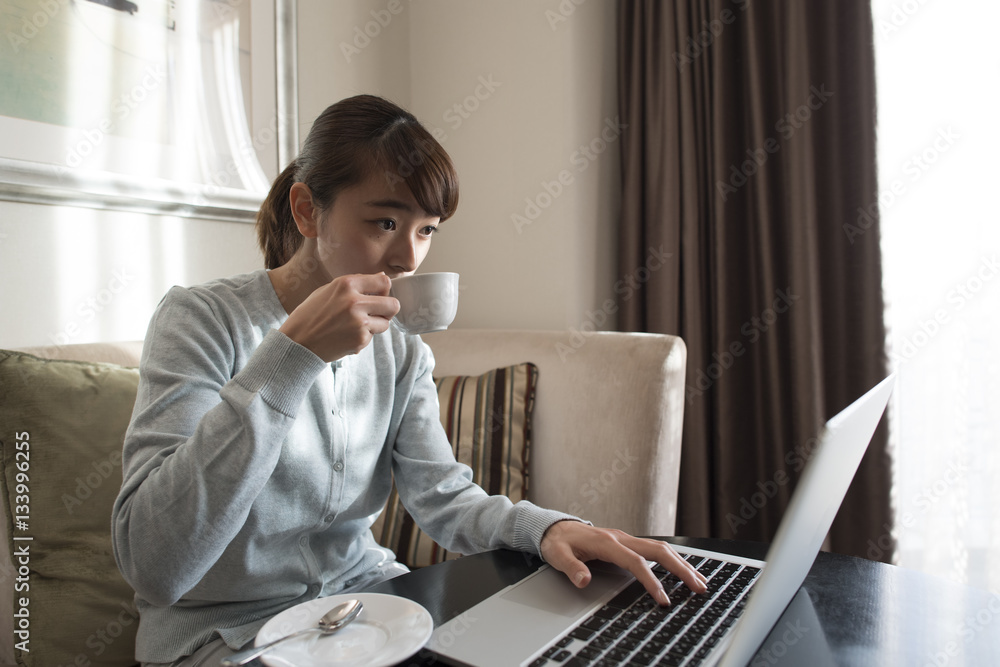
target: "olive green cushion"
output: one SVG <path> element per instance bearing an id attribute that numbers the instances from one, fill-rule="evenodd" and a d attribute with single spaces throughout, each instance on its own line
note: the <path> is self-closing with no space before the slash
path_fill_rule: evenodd
<path id="1" fill-rule="evenodd" d="M 531 424 L 538 370 L 534 364 L 524 363 L 492 370 L 477 376 L 449 376 L 436 378 L 442 423 L 457 459 L 473 469 L 473 480 L 492 495 L 506 495 L 514 502 L 528 498 L 528 463 L 531 441 Z M 412 568 L 418 568 L 455 558 L 462 554 L 447 551 L 421 530 L 405 509 L 394 487 L 384 510 L 373 526 L 373 532 L 379 544 L 394 551 L 399 561 Z"/>
<path id="2" fill-rule="evenodd" d="M 111 510 L 122 481 L 121 452 L 137 390 L 138 370 L 106 364 L 46 360 L 22 353 L 0 350 L 0 435 L 4 520 L 16 578 L 13 595 L 15 656 L 20 666 L 51 667 L 58 665 L 134 665 L 134 639 L 137 627 L 134 593 L 121 576 L 113 558 L 110 536 Z"/>

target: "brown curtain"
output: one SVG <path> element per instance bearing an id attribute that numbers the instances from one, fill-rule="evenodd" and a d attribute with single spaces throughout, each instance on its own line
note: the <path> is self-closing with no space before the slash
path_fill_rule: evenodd
<path id="1" fill-rule="evenodd" d="M 772 538 L 803 464 L 823 422 L 885 377 L 887 371 L 877 210 L 873 29 L 869 3 L 863 0 L 828 2 L 720 0 L 620 0 L 618 11 L 620 113 L 626 128 L 622 144 L 621 274 L 639 277 L 621 298 L 621 329 L 680 334 L 689 349 L 677 534 L 767 541 Z M 884 418 L 831 532 L 829 547 L 836 551 L 888 561 L 892 555 L 889 456 Z M 670 254 L 667 262 L 648 260 Z"/>

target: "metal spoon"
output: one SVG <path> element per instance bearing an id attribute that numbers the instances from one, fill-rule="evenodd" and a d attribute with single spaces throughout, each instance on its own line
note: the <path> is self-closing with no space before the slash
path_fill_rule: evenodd
<path id="1" fill-rule="evenodd" d="M 238 652 L 229 657 L 222 660 L 220 664 L 224 667 L 234 667 L 245 664 L 258 657 L 276 645 L 290 639 L 309 632 L 318 631 L 325 635 L 332 634 L 345 626 L 355 619 L 364 607 L 360 600 L 351 599 L 334 607 L 319 620 L 316 626 L 306 628 L 280 638 L 261 646 L 255 647 Z"/>

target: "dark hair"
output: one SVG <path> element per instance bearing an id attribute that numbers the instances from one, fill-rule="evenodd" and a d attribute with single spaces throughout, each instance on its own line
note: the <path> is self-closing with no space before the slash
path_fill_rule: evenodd
<path id="1" fill-rule="evenodd" d="M 288 191 L 295 182 L 302 182 L 311 190 L 315 204 L 323 211 L 328 210 L 342 190 L 362 182 L 370 176 L 381 172 L 389 184 L 405 183 L 424 212 L 444 220 L 454 215 L 458 202 L 458 177 L 452 161 L 443 148 L 412 114 L 384 99 L 370 95 L 361 95 L 342 100 L 328 107 L 315 121 L 298 156 L 277 177 L 257 216 L 257 236 L 268 269 L 276 268 L 286 263 L 299 248 L 303 239 L 291 214 Z"/>

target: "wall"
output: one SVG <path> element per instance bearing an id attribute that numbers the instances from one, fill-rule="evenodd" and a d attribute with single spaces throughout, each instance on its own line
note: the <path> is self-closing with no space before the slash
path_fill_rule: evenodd
<path id="1" fill-rule="evenodd" d="M 408 108 L 436 133 L 455 161 L 463 184 L 458 215 L 444 224 L 421 271 L 452 270 L 462 273 L 461 301 L 456 326 L 549 329 L 586 328 L 588 323 L 612 329 L 614 322 L 600 307 L 613 294 L 616 220 L 619 189 L 615 84 L 614 3 L 609 0 L 591 0 L 578 5 L 568 0 L 438 0 L 431 2 L 380 0 L 328 3 L 317 0 L 299 0 L 300 114 L 304 133 L 310 121 L 330 102 L 362 92 L 384 95 Z"/>
<path id="2" fill-rule="evenodd" d="M 567 0 L 442 0 L 418 3 L 407 0 L 299 0 L 300 137 L 326 104 L 363 91 L 383 95 L 407 107 L 438 132 L 461 172 L 462 198 L 457 217 L 447 222 L 422 270 L 458 270 L 463 276 L 458 326 L 550 329 L 613 328 L 613 318 L 599 308 L 613 293 L 618 176 L 614 66 L 614 2 L 594 0 L 577 5 Z M 152 310 L 167 289 L 261 267 L 250 224 L 0 202 L 0 274 L 6 283 L 0 294 L 0 347 L 142 338 Z"/>
<path id="3" fill-rule="evenodd" d="M 339 99 L 363 93 L 380 95 L 408 108 L 410 101 L 410 20 L 414 9 L 409 0 L 391 3 L 387 0 L 345 0 L 334 2 L 327 0 L 297 0 L 300 139 L 304 139 L 311 123 L 323 109 Z"/>
<path id="4" fill-rule="evenodd" d="M 255 246 L 252 225 L 247 224 L 53 206 L 0 202 L 0 273 L 5 283 L 0 295 L 0 348 L 101 341 L 143 339 L 152 310 L 172 284 L 188 285 L 257 268 L 262 264 Z"/>

